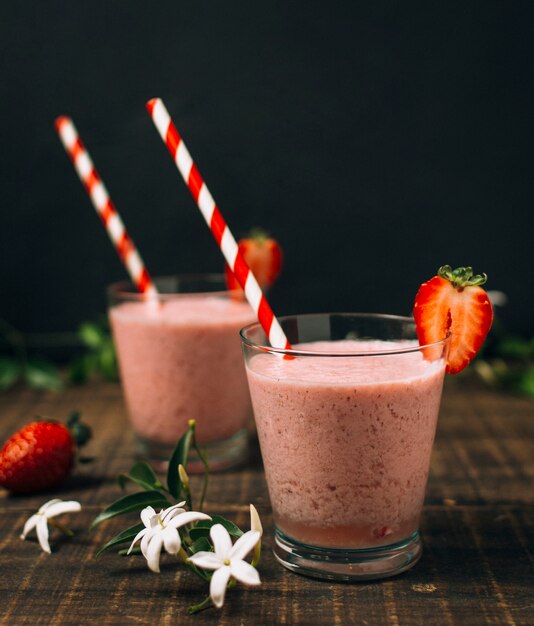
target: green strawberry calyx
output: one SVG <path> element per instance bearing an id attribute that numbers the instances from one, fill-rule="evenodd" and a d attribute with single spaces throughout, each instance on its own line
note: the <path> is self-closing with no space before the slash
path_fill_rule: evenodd
<path id="1" fill-rule="evenodd" d="M 248 239 L 252 239 L 260 245 L 262 245 L 270 238 L 270 234 L 265 230 L 260 227 L 253 227 L 249 232 L 246 237 Z"/>
<path id="2" fill-rule="evenodd" d="M 459 267 L 453 270 L 450 265 L 444 265 L 439 268 L 437 275 L 451 282 L 453 288 L 460 289 L 471 286 L 479 286 L 485 284 L 487 280 L 487 276 L 485 273 L 476 275 L 474 275 L 472 267 Z"/>
<path id="3" fill-rule="evenodd" d="M 77 446 L 81 447 L 87 443 L 92 437 L 92 430 L 88 425 L 81 421 L 81 413 L 78 411 L 73 411 L 67 419 L 66 424 Z"/>

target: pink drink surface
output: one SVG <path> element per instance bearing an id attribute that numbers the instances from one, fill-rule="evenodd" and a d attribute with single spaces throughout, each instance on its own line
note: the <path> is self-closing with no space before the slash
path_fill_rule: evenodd
<path id="1" fill-rule="evenodd" d="M 184 295 L 161 303 L 155 307 L 145 302 L 126 302 L 113 307 L 110 312 L 110 320 L 118 354 L 123 389 L 134 429 L 138 435 L 150 441 L 174 445 L 187 428 L 188 420 L 195 419 L 197 423 L 197 439 L 201 444 L 226 439 L 244 427 L 251 412 L 249 396 L 239 338 L 239 329 L 253 320 L 253 313 L 247 303 L 226 297 Z"/>
<path id="2" fill-rule="evenodd" d="M 252 356 L 247 367 L 248 380 L 273 512 L 277 527 L 289 537 L 313 546 L 356 549 L 392 544 L 407 538 L 417 529 L 427 481 L 431 451 L 435 434 L 445 368 L 443 360 L 425 361 L 419 351 L 405 354 L 357 357 L 298 357 L 290 361 L 268 353 Z M 416 343 L 406 341 L 395 343 L 347 340 L 342 342 L 319 342 L 297 345 L 297 350 L 351 352 L 415 347 Z"/>

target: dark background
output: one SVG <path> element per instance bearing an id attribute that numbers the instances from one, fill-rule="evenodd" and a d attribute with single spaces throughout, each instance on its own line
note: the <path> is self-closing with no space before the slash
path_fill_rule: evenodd
<path id="1" fill-rule="evenodd" d="M 144 109 L 147 99 L 161 95 L 236 238 L 257 224 L 273 232 L 285 249 L 285 270 L 270 299 L 276 313 L 334 310 L 367 310 L 409 314 L 417 287 L 443 264 L 470 265 L 489 274 L 488 288 L 505 291 L 510 301 L 501 316 L 512 331 L 532 333 L 534 308 L 533 251 L 533 4 L 529 2 L 362 3 L 358 2 L 162 1 L 32 2 L 0 3 L 0 192 L 0 315 L 28 333 L 71 329 L 105 310 L 105 285 L 126 275 L 53 129 L 53 119 L 60 114 L 71 115 L 152 274 L 221 270 L 223 258 Z"/>

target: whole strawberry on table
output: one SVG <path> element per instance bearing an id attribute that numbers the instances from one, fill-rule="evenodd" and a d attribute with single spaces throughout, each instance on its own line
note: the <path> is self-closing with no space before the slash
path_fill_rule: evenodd
<path id="1" fill-rule="evenodd" d="M 414 315 L 419 342 L 422 346 L 443 340 L 449 333 L 451 336 L 446 371 L 451 374 L 459 373 L 469 364 L 481 347 L 491 327 L 493 316 L 493 308 L 486 292 L 481 286 L 487 282 L 486 274 L 474 275 L 472 267 L 460 267 L 454 270 L 448 264 L 439 268 L 437 275 L 421 285 L 415 298 Z"/>
<path id="2" fill-rule="evenodd" d="M 91 437 L 91 429 L 80 420 L 80 413 L 74 412 L 68 417 L 66 425 L 52 420 L 35 421 L 27 425 L 10 437 L 5 443 L 0 451 L 0 485 L 13 493 L 33 493 L 48 490 L 61 484 L 70 474 L 75 464 L 78 448 L 84 445 Z"/>

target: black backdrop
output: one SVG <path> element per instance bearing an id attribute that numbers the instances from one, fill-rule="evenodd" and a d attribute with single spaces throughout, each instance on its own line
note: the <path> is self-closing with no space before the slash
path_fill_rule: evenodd
<path id="1" fill-rule="evenodd" d="M 353 2 L 170 1 L 146 2 L 109 0 L 86 2 L 30 1 L 0 3 L 0 192 L 0 315 L 26 331 L 67 330 L 105 310 L 104 286 L 125 273 L 55 134 L 52 121 L 59 114 L 71 114 L 125 222 L 153 274 L 220 270 L 223 259 L 144 109 L 145 102 L 156 94 L 163 98 L 235 236 L 258 224 L 270 230 L 285 248 L 285 270 L 271 297 L 275 312 L 369 310 L 407 314 L 419 283 L 432 275 L 440 264 L 471 265 L 490 276 L 489 288 L 504 290 L 510 298 L 503 317 L 511 329 L 530 333 L 534 309 L 533 252 L 533 5 L 528 2 Z"/>

